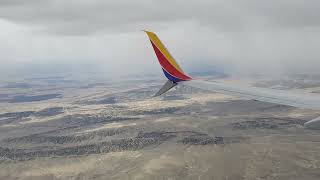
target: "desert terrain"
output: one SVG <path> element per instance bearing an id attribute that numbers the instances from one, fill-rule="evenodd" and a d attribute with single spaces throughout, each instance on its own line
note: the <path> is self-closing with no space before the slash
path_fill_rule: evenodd
<path id="1" fill-rule="evenodd" d="M 320 116 L 320 112 L 238 98 L 187 87 L 178 86 L 165 95 L 158 97 L 152 97 L 166 80 L 134 78 L 116 81 L 98 80 L 77 80 L 65 77 L 56 77 L 40 77 L 1 82 L 0 87 L 0 179 L 24 179 L 138 179 L 197 179 L 201 180 L 212 179 L 234 180 L 247 179 L 316 180 L 320 179 L 320 131 L 305 129 L 302 123 Z M 319 93 L 320 82 L 310 78 L 299 76 L 293 79 L 263 80 L 256 81 L 227 78 L 216 79 L 220 81 L 228 81 L 232 83 L 247 83 L 254 86 Z"/>

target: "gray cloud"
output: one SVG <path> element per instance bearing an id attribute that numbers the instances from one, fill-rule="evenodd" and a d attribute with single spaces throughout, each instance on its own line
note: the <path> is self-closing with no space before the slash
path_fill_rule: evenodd
<path id="1" fill-rule="evenodd" d="M 116 1 L 94 0 L 70 0 L 66 1 L 62 0 L 33 0 L 29 1 L 21 0 L 4 0 L 0 2 L 0 17 L 9 21 L 31 25 L 40 26 L 50 32 L 54 32 L 72 34 L 88 34 L 103 31 L 113 31 L 120 30 L 131 31 L 149 23 L 166 22 L 172 22 L 190 20 L 201 23 L 201 25 L 223 30 L 235 31 L 251 29 L 267 29 L 279 27 L 292 27 L 297 28 L 315 26 L 319 26 L 319 14 L 320 2 L 315 0 L 274 0 L 264 1 L 242 0 L 216 1 L 206 0 L 194 1 L 172 0 L 157 1 L 155 0 L 139 0 L 135 1 L 121 0 Z"/>
<path id="2" fill-rule="evenodd" d="M 0 3 L 0 41 L 1 63 L 6 64 L 18 62 L 33 62 L 50 63 L 54 62 L 85 63 L 94 63 L 105 66 L 108 71 L 122 73 L 140 70 L 142 64 L 152 71 L 157 67 L 156 62 L 152 62 L 148 59 L 154 60 L 154 56 L 146 38 L 139 30 L 147 27 L 157 32 L 175 56 L 184 67 L 191 70 L 197 64 L 228 67 L 231 72 L 267 72 L 271 73 L 290 72 L 317 71 L 320 64 L 318 51 L 320 36 L 320 1 L 314 0 L 271 0 L 267 1 L 239 0 L 214 1 L 210 0 L 187 1 L 181 0 L 138 0 L 134 1 L 126 0 L 109 1 L 103 0 L 3 0 Z"/>

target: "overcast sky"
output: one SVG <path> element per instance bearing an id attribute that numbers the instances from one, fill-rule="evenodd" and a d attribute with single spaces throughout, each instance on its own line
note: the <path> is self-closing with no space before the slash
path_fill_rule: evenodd
<path id="1" fill-rule="evenodd" d="M 265 1 L 251 0 L 156 0 L 13 0 L 0 0 L 0 62 L 2 71 L 29 64 L 39 64 L 43 65 L 60 64 L 74 65 L 81 64 L 85 66 L 95 65 L 109 74 L 119 75 L 117 74 L 161 72 L 146 35 L 140 30 L 147 29 L 156 32 L 183 68 L 189 71 L 217 67 L 232 73 L 275 73 L 279 74 L 290 72 L 318 72 L 320 65 L 320 0 L 269 0 Z"/>

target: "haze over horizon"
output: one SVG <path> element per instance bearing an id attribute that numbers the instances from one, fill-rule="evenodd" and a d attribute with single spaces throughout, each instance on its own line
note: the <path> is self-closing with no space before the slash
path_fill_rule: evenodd
<path id="1" fill-rule="evenodd" d="M 13 74 L 28 66 L 52 68 L 65 66 L 66 71 L 72 70 L 77 71 L 88 70 L 87 67 L 93 71 L 97 70 L 114 77 L 121 75 L 138 74 L 162 73 L 160 69 L 148 39 L 141 29 L 147 29 L 156 32 L 172 54 L 187 72 L 191 72 L 199 70 L 218 69 L 225 71 L 231 74 L 255 74 L 318 73 L 320 54 L 318 48 L 320 44 L 320 17 L 319 12 L 320 2 L 315 0 L 300 1 L 296 0 L 268 1 L 262 2 L 247 0 L 212 1 L 206 0 L 185 2 L 181 0 L 167 1 L 143 0 L 134 1 L 124 0 L 116 1 L 90 0 L 72 0 L 68 1 L 56 0 L 29 1 L 19 0 L 1 0 L 0 5 L 0 48 L 1 58 L 0 75 Z M 42 68 L 32 68 L 37 71 Z"/>

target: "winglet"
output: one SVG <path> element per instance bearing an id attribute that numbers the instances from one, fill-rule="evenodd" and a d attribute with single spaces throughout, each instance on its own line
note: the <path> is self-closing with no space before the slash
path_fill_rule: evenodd
<path id="1" fill-rule="evenodd" d="M 159 96 L 165 93 L 171 89 L 172 88 L 176 86 L 178 84 L 169 80 L 161 87 L 161 89 L 153 96 L 155 97 Z"/>
<path id="2" fill-rule="evenodd" d="M 156 34 L 150 31 L 144 30 L 143 30 L 148 36 L 160 64 L 164 73 L 168 80 L 174 82 L 172 83 L 176 83 L 182 81 L 187 81 L 192 79 L 190 76 L 186 75 L 178 64 L 161 41 L 157 36 Z"/>

